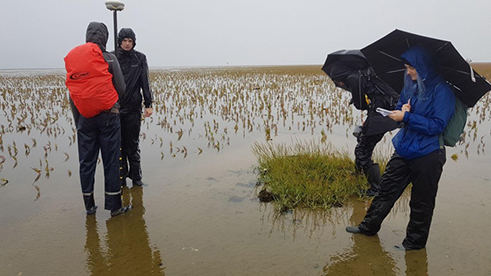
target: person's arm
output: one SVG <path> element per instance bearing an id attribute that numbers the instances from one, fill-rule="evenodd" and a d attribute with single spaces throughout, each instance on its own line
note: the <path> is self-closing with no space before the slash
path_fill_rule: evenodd
<path id="1" fill-rule="evenodd" d="M 112 82 L 120 98 L 125 92 L 126 86 L 123 74 L 118 61 L 115 55 L 111 53 L 107 52 L 104 52 L 103 55 L 105 59 L 109 66 L 108 71 L 113 75 L 112 80 Z"/>
<path id="2" fill-rule="evenodd" d="M 435 111 L 433 115 L 429 118 L 413 113 L 405 112 L 402 120 L 408 128 L 412 129 L 420 133 L 428 135 L 434 135 L 442 133 L 454 112 L 455 106 L 455 97 L 448 85 L 439 85 L 434 92 L 436 95 L 433 103 L 433 107 Z"/>
<path id="3" fill-rule="evenodd" d="M 152 92 L 150 87 L 149 74 L 149 70 L 147 61 L 146 57 L 143 53 L 142 56 L 142 72 L 140 76 L 140 80 L 141 86 L 143 93 L 144 103 L 145 109 L 150 108 L 152 108 L 153 97 Z"/>
<path id="4" fill-rule="evenodd" d="M 346 83 L 352 95 L 352 97 L 351 101 L 357 109 L 362 110 L 367 110 L 368 108 L 368 104 L 365 97 L 366 82 L 363 78 L 360 73 L 354 73 L 347 77 Z"/>
<path id="5" fill-rule="evenodd" d="M 152 103 L 153 101 L 153 97 L 152 92 L 150 88 L 149 75 L 149 70 L 147 60 L 145 55 L 141 53 L 142 59 L 142 72 L 140 76 L 140 80 L 142 91 L 143 89 L 144 107 L 144 117 L 148 117 L 152 115 L 153 111 Z"/>
<path id="6" fill-rule="evenodd" d="M 73 101 L 71 97 L 69 95 L 69 101 L 72 112 L 74 119 L 75 126 L 77 129 L 79 118 L 80 118 L 80 114 Z"/>

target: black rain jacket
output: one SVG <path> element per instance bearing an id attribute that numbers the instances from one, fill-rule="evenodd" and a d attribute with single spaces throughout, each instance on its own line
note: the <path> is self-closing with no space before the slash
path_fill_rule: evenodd
<path id="1" fill-rule="evenodd" d="M 142 113 L 142 100 L 144 103 L 145 108 L 152 107 L 153 98 L 151 88 L 150 90 L 149 75 L 149 70 L 145 54 L 142 53 L 133 49 L 129 51 L 125 51 L 118 46 L 118 58 L 124 77 L 126 85 L 126 92 L 120 100 L 121 107 L 120 112 L 124 114 L 135 113 Z M 122 28 L 118 35 L 118 43 L 119 45 L 124 38 L 132 38 L 136 46 L 136 38 L 134 32 L 129 28 Z"/>
<path id="2" fill-rule="evenodd" d="M 373 75 L 370 68 L 351 71 L 339 69 L 337 80 L 343 81 L 345 86 L 340 87 L 351 92 L 352 96 L 351 101 L 358 110 L 367 110 L 368 112 L 367 118 L 363 124 L 363 134 L 368 136 L 388 132 L 398 127 L 398 123 L 387 117 L 384 117 L 375 110 L 379 107 L 392 111 L 397 103 L 399 96 L 393 89 L 382 81 L 378 80 Z"/>

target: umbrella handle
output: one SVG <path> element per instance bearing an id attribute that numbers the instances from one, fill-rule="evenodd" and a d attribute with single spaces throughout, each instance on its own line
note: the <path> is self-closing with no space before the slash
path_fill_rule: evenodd
<path id="1" fill-rule="evenodd" d="M 471 65 L 471 60 L 468 59 L 466 60 L 469 65 L 470 69 L 470 73 L 471 79 L 475 84 L 476 80 L 474 75 L 474 71 Z"/>

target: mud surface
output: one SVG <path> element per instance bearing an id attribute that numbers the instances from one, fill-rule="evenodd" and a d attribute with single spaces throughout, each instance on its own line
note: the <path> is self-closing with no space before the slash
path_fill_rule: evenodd
<path id="1" fill-rule="evenodd" d="M 43 173 L 39 180 L 33 182 L 37 175 L 30 167 L 39 167 L 39 159 L 45 164 L 43 154 L 20 159 L 16 168 L 6 152 L 12 141 L 4 137 L 6 161 L 0 176 L 10 181 L 0 189 L 0 275 L 476 275 L 491 275 L 491 239 L 487 238 L 491 223 L 491 174 L 489 168 L 491 156 L 483 150 L 479 139 L 490 143 L 489 121 L 482 122 L 479 127 L 484 133 L 464 153 L 464 146 L 447 149 L 447 161 L 440 183 L 429 241 L 426 249 L 408 252 L 398 251 L 393 245 L 402 243 L 409 215 L 409 199 L 408 194 L 400 199 L 376 236 L 370 237 L 347 234 L 343 228 L 360 222 L 368 206 L 367 202 L 353 201 L 340 208 L 321 213 L 298 211 L 279 215 L 270 203 L 260 203 L 254 192 L 256 160 L 251 151 L 251 146 L 255 141 L 265 142 L 264 133 L 255 130 L 246 134 L 229 131 L 230 145 L 217 152 L 199 145 L 196 138 L 184 136 L 182 141 L 189 152 L 187 158 L 180 154 L 173 157 L 166 152 L 164 159 L 160 150 L 154 150 L 158 139 L 150 139 L 162 129 L 146 119 L 142 132 L 147 136 L 142 141 L 142 164 L 145 186 L 124 188 L 124 202 L 135 206 L 130 212 L 114 218 L 103 207 L 103 185 L 102 164 L 97 165 L 96 200 L 99 208 L 95 216 L 86 217 L 77 172 L 78 167 L 76 146 L 68 146 L 67 137 L 62 135 L 51 141 L 58 141 L 58 153 L 65 152 L 71 157 L 60 154 L 48 160 L 54 169 L 48 177 Z M 346 135 L 345 128 L 335 128 L 327 137 L 336 147 L 352 152 L 355 145 L 355 139 Z M 296 139 L 318 139 L 321 135 L 294 129 L 290 131 L 281 131 L 269 138 L 274 142 L 290 142 Z M 31 144 L 30 136 L 18 133 L 17 146 L 20 150 L 24 143 Z M 382 152 L 390 151 L 390 136 L 377 149 Z M 43 135 L 38 135 L 38 145 L 44 145 Z M 459 159 L 455 162 L 449 157 L 458 153 Z M 200 154 L 198 147 L 206 149 Z M 169 141 L 164 137 L 165 148 Z"/>

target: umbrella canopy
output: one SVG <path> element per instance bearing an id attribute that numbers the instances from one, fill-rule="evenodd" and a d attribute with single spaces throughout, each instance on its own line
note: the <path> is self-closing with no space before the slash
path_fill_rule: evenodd
<path id="1" fill-rule="evenodd" d="M 397 91 L 400 92 L 403 86 L 405 67 L 400 57 L 405 51 L 414 46 L 420 46 L 426 49 L 435 63 L 440 74 L 453 88 L 454 93 L 462 102 L 470 107 L 474 106 L 481 97 L 487 92 L 491 90 L 491 84 L 473 70 L 470 65 L 459 53 L 451 43 L 452 42 L 422 36 L 398 30 L 395 30 L 384 37 L 360 50 L 368 61 L 374 70 L 377 76 L 388 84 Z"/>
<path id="2" fill-rule="evenodd" d="M 369 64 L 365 57 L 360 50 L 339 50 L 328 55 L 322 69 L 331 79 L 337 82 L 342 81 L 350 74 L 355 71 L 369 67 Z"/>
<path id="3" fill-rule="evenodd" d="M 365 102 L 365 95 L 368 95 L 373 103 L 373 108 L 369 110 L 367 118 L 364 123 L 363 134 L 369 136 L 384 133 L 392 130 L 398 127 L 397 123 L 388 117 L 385 117 L 375 111 L 375 107 L 391 108 L 392 104 L 397 101 L 399 95 L 388 85 L 374 75 L 373 71 L 365 57 L 360 50 L 339 50 L 328 55 L 322 70 L 335 82 L 336 86 L 351 92 L 353 98 L 360 96 L 357 108 L 362 106 L 361 102 Z M 348 76 L 357 76 L 356 87 L 348 87 Z M 357 100 L 352 100 L 356 107 Z"/>

